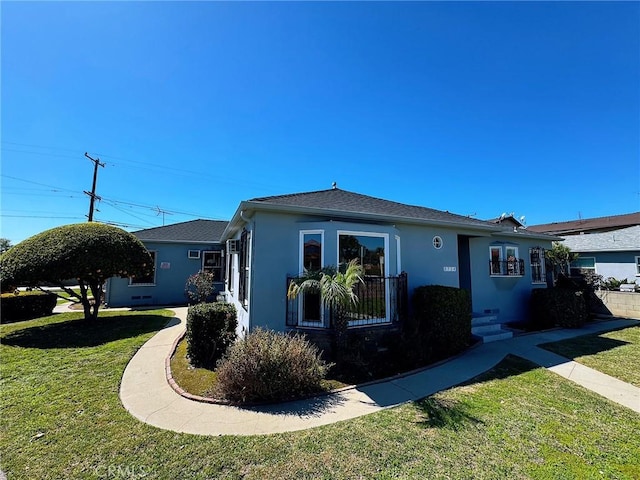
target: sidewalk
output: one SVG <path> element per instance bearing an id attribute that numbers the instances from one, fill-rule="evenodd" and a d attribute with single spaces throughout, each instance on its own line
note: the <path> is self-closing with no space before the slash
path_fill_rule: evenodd
<path id="1" fill-rule="evenodd" d="M 307 429 L 357 417 L 423 398 L 444 389 L 450 388 L 486 371 L 494 366 L 510 353 L 529 359 L 579 384 L 640 413 L 640 389 L 572 361 L 540 349 L 537 345 L 591 333 L 603 332 L 620 327 L 640 324 L 633 320 L 617 320 L 591 323 L 580 329 L 551 331 L 521 336 L 508 340 L 481 345 L 443 364 L 408 376 L 363 387 L 356 387 L 338 393 L 287 403 L 247 408 L 196 402 L 180 396 L 168 385 L 165 369 L 165 358 L 170 355 L 174 340 L 185 330 L 187 307 L 173 309 L 176 315 L 164 328 L 140 348 L 125 369 L 120 388 L 120 398 L 125 408 L 136 418 L 153 426 L 178 432 L 206 435 L 251 435 L 277 433 Z"/>

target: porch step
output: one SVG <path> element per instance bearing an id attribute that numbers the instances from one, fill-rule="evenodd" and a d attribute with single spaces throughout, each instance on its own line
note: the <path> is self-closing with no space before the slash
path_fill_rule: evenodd
<path id="1" fill-rule="evenodd" d="M 480 315 L 472 317 L 472 334 L 478 337 L 485 343 L 507 339 L 513 337 L 513 332 L 503 329 L 501 324 L 497 321 L 497 315 Z"/>

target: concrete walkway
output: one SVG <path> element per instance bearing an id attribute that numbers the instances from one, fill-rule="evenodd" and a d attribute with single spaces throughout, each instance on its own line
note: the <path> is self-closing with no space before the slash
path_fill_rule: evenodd
<path id="1" fill-rule="evenodd" d="M 539 344 L 561 340 L 581 335 L 606 331 L 620 327 L 640 324 L 634 320 L 617 320 L 591 323 L 580 329 L 551 331 L 521 336 L 508 340 L 484 344 L 438 366 L 407 376 L 367 386 L 354 388 L 337 393 L 283 404 L 246 408 L 197 402 L 180 396 L 168 385 L 165 369 L 165 359 L 169 355 L 174 341 L 185 329 L 187 308 L 173 308 L 176 317 L 162 330 L 141 347 L 125 369 L 120 388 L 120 398 L 125 408 L 136 418 L 153 426 L 178 432 L 206 435 L 246 435 L 267 434 L 302 430 L 350 419 L 423 398 L 466 381 L 490 369 L 511 353 L 531 360 L 562 376 L 640 413 L 640 389 L 567 359 L 538 348 Z"/>

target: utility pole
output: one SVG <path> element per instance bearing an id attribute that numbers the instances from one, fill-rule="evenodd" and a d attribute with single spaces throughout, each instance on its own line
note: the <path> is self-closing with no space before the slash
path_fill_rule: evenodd
<path id="1" fill-rule="evenodd" d="M 95 194 L 97 180 L 97 176 L 98 166 L 105 167 L 105 163 L 101 163 L 99 159 L 95 159 L 89 156 L 87 152 L 85 152 L 85 156 L 94 163 L 94 168 L 92 188 L 91 192 L 84 191 L 90 198 L 90 204 L 88 217 L 88 221 L 91 222 L 93 221 L 93 217 L 95 198 L 99 200 L 102 198 Z"/>

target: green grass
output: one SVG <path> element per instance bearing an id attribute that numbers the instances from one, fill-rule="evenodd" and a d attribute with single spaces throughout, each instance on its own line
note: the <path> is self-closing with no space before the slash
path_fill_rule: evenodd
<path id="1" fill-rule="evenodd" d="M 69 294 L 62 290 L 56 290 L 52 292 L 60 295 L 57 299 L 57 305 L 58 305 L 70 302 L 74 302 L 78 301 L 77 298 L 70 296 Z M 78 288 L 72 288 L 71 290 L 75 292 L 79 295 L 80 293 L 80 289 Z M 59 298 L 62 297 L 64 298 Z"/>
<path id="2" fill-rule="evenodd" d="M 210 398 L 212 389 L 217 381 L 217 375 L 215 371 L 210 370 L 203 368 L 196 368 L 191 366 L 187 358 L 187 341 L 184 337 L 178 344 L 175 352 L 171 359 L 171 374 L 178 385 L 183 389 L 191 394 Z"/>
<path id="3" fill-rule="evenodd" d="M 110 316 L 93 325 L 76 320 L 82 314 L 74 313 L 1 326 L 0 367 L 1 422 L 0 449 L 3 469 L 10 479 L 63 479 L 129 478 L 164 479 L 296 479 L 300 478 L 349 479 L 466 479 L 640 479 L 640 456 L 637 447 L 640 416 L 517 357 L 509 357 L 495 369 L 470 383 L 401 407 L 307 431 L 255 437 L 206 437 L 163 431 L 140 422 L 123 409 L 118 397 L 119 382 L 124 368 L 135 351 L 166 322 L 165 311 L 128 312 L 106 312 Z"/>
<path id="4" fill-rule="evenodd" d="M 541 347 L 616 378 L 640 388 L 640 327 L 636 326 L 601 334 L 586 335 L 562 341 L 540 345 Z"/>

